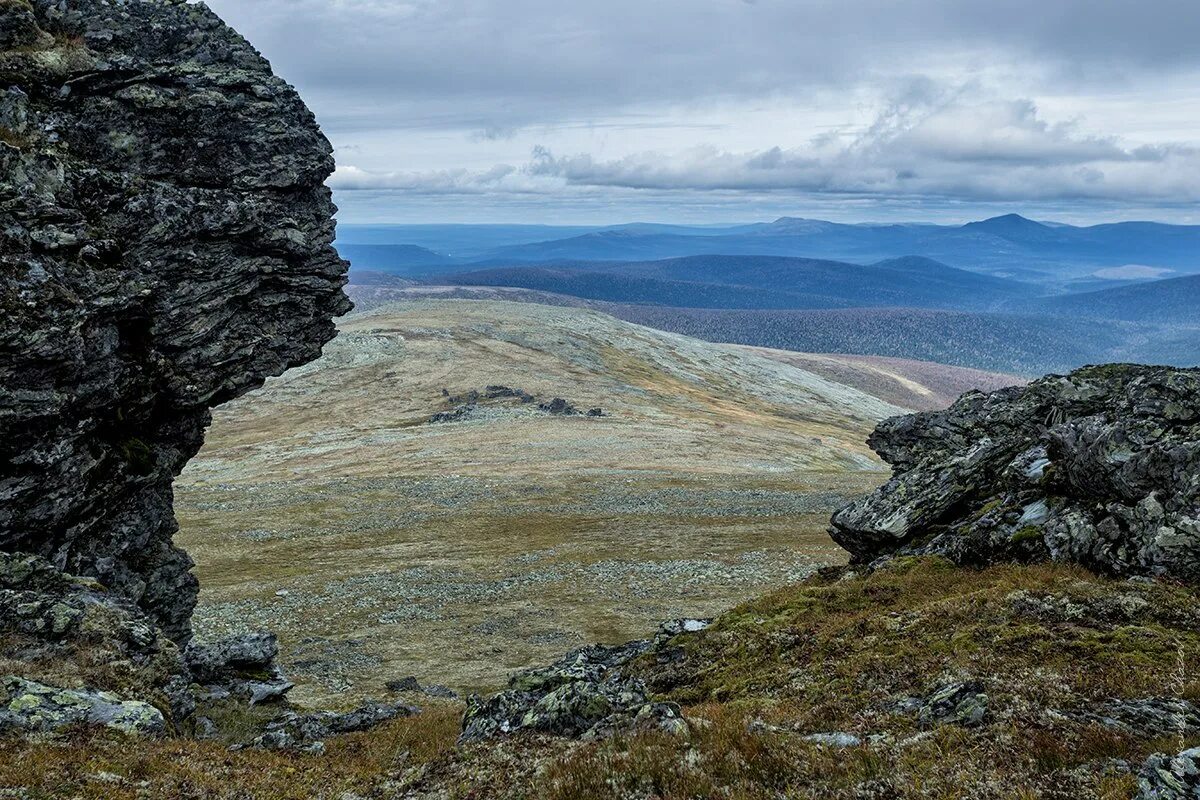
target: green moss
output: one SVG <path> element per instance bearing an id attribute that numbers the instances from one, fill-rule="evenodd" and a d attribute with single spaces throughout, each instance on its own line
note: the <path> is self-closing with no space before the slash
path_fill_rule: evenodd
<path id="1" fill-rule="evenodd" d="M 1044 469 L 1039 484 L 1043 486 L 1048 486 L 1052 481 L 1056 473 L 1056 464 L 1050 463 Z"/>
<path id="2" fill-rule="evenodd" d="M 1003 498 L 996 498 L 983 506 L 976 516 L 976 519 L 980 519 L 1003 505 Z"/>
<path id="3" fill-rule="evenodd" d="M 156 461 L 154 453 L 150 446 L 142 439 L 134 437 L 126 440 L 120 446 L 125 462 L 129 465 L 130 471 L 136 475 L 148 475 L 153 472 L 156 465 Z"/>
<path id="4" fill-rule="evenodd" d="M 1012 535 L 1011 540 L 1014 544 L 1043 538 L 1043 531 L 1039 526 L 1027 525 L 1019 529 Z"/>

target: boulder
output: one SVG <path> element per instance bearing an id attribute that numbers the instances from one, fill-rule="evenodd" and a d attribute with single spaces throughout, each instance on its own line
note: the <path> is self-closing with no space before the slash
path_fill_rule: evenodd
<path id="1" fill-rule="evenodd" d="M 1110 700 L 1095 711 L 1086 714 L 1082 717 L 1116 729 L 1130 735 L 1145 739 L 1173 736 L 1200 736 L 1200 706 L 1187 700 L 1169 697 L 1156 697 L 1126 700 L 1120 699 Z"/>
<path id="2" fill-rule="evenodd" d="M 0 680 L 0 732 L 41 733 L 61 732 L 79 725 L 103 727 L 137 736 L 148 736 L 162 734 L 166 728 L 164 716 L 158 709 L 148 703 L 122 699 L 112 693 L 97 691 L 55 688 L 13 676 Z"/>
<path id="3" fill-rule="evenodd" d="M 400 704 L 371 703 L 346 713 L 325 712 L 301 713 L 288 712 L 266 726 L 264 733 L 253 739 L 250 746 L 258 749 L 275 750 L 294 750 L 316 753 L 324 752 L 323 740 L 331 736 L 370 730 L 386 722 L 420 713 L 418 708 Z"/>
<path id="4" fill-rule="evenodd" d="M 1165 575 L 1192 582 L 1200 580 L 1200 370 L 1109 364 L 986 394 L 970 392 L 946 410 L 892 418 L 879 425 L 868 444 L 895 469 L 893 479 L 873 493 L 834 514 L 830 534 L 861 564 L 898 554 L 938 554 L 961 564 L 984 565 L 995 562 L 1053 560 L 1082 564 L 1100 573 L 1118 576 Z"/>
<path id="5" fill-rule="evenodd" d="M 228 638 L 207 644 L 191 642 L 183 654 L 185 662 L 195 681 L 217 690 L 222 690 L 253 705 L 282 699 L 294 686 L 285 676 L 277 664 L 278 647 L 276 635 L 266 632 L 258 632 Z"/>
<path id="6" fill-rule="evenodd" d="M 20 0 L 0 3 L 0 499 L 0 551 L 40 554 L 61 571 L 93 578 L 134 602 L 175 641 L 186 642 L 197 591 L 189 557 L 173 544 L 172 480 L 201 446 L 210 408 L 262 385 L 266 378 L 313 359 L 335 332 L 332 319 L 350 308 L 343 291 L 346 265 L 332 248 L 334 207 L 324 181 L 333 169 L 332 149 L 296 92 L 273 74 L 265 58 L 202 4 L 161 0 Z"/>
<path id="7" fill-rule="evenodd" d="M 385 686 L 388 691 L 396 693 L 417 693 L 432 697 L 447 699 L 457 699 L 459 694 L 445 686 L 435 684 L 426 686 L 422 685 L 414 675 L 403 678 L 386 682 Z"/>

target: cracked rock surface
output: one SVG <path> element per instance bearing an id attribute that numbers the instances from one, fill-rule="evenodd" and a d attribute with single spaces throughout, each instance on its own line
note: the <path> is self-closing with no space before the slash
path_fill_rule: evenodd
<path id="1" fill-rule="evenodd" d="M 334 170 L 330 146 L 302 101 L 255 50 L 204 6 L 175 1 L 9 0 L 0 3 L 0 411 L 0 551 L 36 553 L 68 573 L 94 578 L 137 604 L 175 641 L 187 642 L 197 589 L 189 557 L 173 544 L 172 480 L 200 447 L 211 408 L 259 386 L 266 378 L 313 359 L 335 332 L 332 319 L 350 307 L 342 291 L 346 266 L 332 248 L 334 207 L 323 181 Z"/>
<path id="2" fill-rule="evenodd" d="M 654 639 L 639 640 L 616 646 L 592 645 L 573 651 L 549 666 L 522 671 L 511 677 L 506 690 L 486 698 L 472 697 L 468 699 L 461 741 L 489 739 L 524 731 L 555 736 L 593 740 L 632 730 L 654 729 L 674 733 L 686 732 L 687 724 L 677 703 L 655 701 L 644 681 L 624 674 L 624 668 L 640 656 L 657 651 L 681 633 L 703 630 L 710 621 L 688 619 L 665 622 Z"/>
<path id="3" fill-rule="evenodd" d="M 961 564 L 982 565 L 1003 561 L 1053 560 L 1081 564 L 1102 574 L 1120 576 L 1168 576 L 1191 582 L 1200 581 L 1200 371 L 1120 364 L 1083 368 L 1067 376 L 1047 376 L 1027 386 L 965 395 L 948 410 L 893 418 L 882 423 L 869 440 L 873 449 L 894 468 L 894 477 L 880 489 L 834 514 L 831 535 L 860 563 L 895 554 L 937 554 Z"/>

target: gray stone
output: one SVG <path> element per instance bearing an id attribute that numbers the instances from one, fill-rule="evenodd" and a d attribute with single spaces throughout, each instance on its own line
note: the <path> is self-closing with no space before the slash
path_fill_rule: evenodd
<path id="1" fill-rule="evenodd" d="M 1178 698 L 1146 698 L 1129 700 L 1116 699 L 1109 701 L 1096 710 L 1086 713 L 1084 717 L 1143 739 L 1150 739 L 1169 736 L 1194 736 L 1200 733 L 1200 708 L 1194 703 Z"/>
<path id="2" fill-rule="evenodd" d="M 225 691 L 253 705 L 282 700 L 294 686 L 284 675 L 276 662 L 278 647 L 276 635 L 266 632 L 257 632 L 227 638 L 216 642 L 204 644 L 191 642 L 184 652 L 184 659 L 193 677 L 197 682 L 207 685 L 210 696 L 215 692 Z"/>
<path id="3" fill-rule="evenodd" d="M 1149 757 L 1140 771 L 1138 783 L 1138 792 L 1135 796 L 1135 800 L 1200 800 L 1200 747 L 1186 750 L 1173 757 L 1164 753 L 1158 753 Z"/>
<path id="4" fill-rule="evenodd" d="M 23 733 L 60 732 L 77 725 L 99 726 L 137 736 L 150 736 L 164 733 L 166 725 L 162 713 L 152 705 L 140 701 L 124 700 L 111 693 L 87 690 L 55 688 L 10 675 L 0 682 L 0 733 L 14 731 Z"/>
<path id="5" fill-rule="evenodd" d="M 680 734 L 688 729 L 679 708 L 675 703 L 653 702 L 643 681 L 622 675 L 620 668 L 655 647 L 650 640 L 642 640 L 615 647 L 594 645 L 574 651 L 550 666 L 518 673 L 510 679 L 508 689 L 487 698 L 471 697 L 464 717 L 462 741 L 493 738 L 524 731 L 574 738 L 596 739 L 637 728 L 652 728 Z"/>
<path id="6" fill-rule="evenodd" d="M 876 492 L 837 511 L 830 533 L 860 563 L 869 564 L 897 554 L 937 554 L 970 566 L 1004 561 L 1056 560 L 1081 564 L 1101 573 L 1120 576 L 1170 576 L 1190 582 L 1200 580 L 1200 423 L 1200 370 L 1126 365 L 1083 368 L 1067 376 L 1049 376 L 1027 385 L 986 394 L 969 392 L 947 410 L 892 418 L 880 424 L 868 443 L 894 470 L 894 477 Z"/>
<path id="7" fill-rule="evenodd" d="M 302 714 L 288 712 L 267 726 L 267 730 L 251 742 L 251 746 L 259 749 L 280 750 L 294 750 L 312 753 L 323 752 L 323 740 L 331 736 L 370 730 L 386 722 L 420 713 L 416 707 L 400 704 L 371 703 L 347 713 L 317 712 Z"/>
<path id="8" fill-rule="evenodd" d="M 390 691 L 400 693 L 406 692 L 411 693 L 417 693 L 422 691 L 422 687 L 418 680 L 415 676 L 409 676 L 402 679 L 387 681 L 386 688 Z"/>
<path id="9" fill-rule="evenodd" d="M 399 693 L 418 693 L 433 697 L 448 699 L 456 699 L 459 695 L 448 687 L 436 685 L 423 686 L 415 676 L 409 676 L 401 679 L 389 681 L 385 684 L 388 691 Z"/>
<path id="10" fill-rule="evenodd" d="M 258 632 L 231 637 L 211 643 L 191 642 L 184 652 L 185 661 L 197 681 L 203 683 L 214 683 L 235 675 L 268 670 L 273 666 L 278 653 L 277 636 L 268 632 Z"/>
<path id="11" fill-rule="evenodd" d="M 926 696 L 901 699 L 895 706 L 898 711 L 915 714 L 922 726 L 929 727 L 944 724 L 953 724 L 972 728 L 985 722 L 989 714 L 989 698 L 979 681 L 950 682 L 937 687 Z"/>

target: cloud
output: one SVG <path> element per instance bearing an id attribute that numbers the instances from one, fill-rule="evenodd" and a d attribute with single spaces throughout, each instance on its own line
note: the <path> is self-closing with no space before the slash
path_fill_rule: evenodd
<path id="1" fill-rule="evenodd" d="M 799 146 L 779 146 L 751 152 L 732 152 L 707 145 L 674 152 L 647 151 L 605 161 L 584 153 L 559 157 L 545 147 L 535 148 L 529 161 L 520 167 L 500 165 L 487 170 L 426 173 L 367 174 L 352 167 L 340 169 L 333 186 L 342 189 L 390 189 L 419 192 L 485 192 L 503 190 L 552 194 L 566 188 L 603 188 L 663 192 L 784 192 L 894 198 L 923 196 L 962 201 L 1129 200 L 1186 203 L 1200 200 L 1200 150 L 1184 145 L 1128 148 L 1118 138 L 1090 135 L 1071 122 L 1049 122 L 1041 117 L 1035 104 L 1028 100 L 969 101 L 959 92 L 908 94 L 902 102 L 891 104 L 864 132 L 847 140 L 827 136 Z"/>
<path id="2" fill-rule="evenodd" d="M 440 0 L 254 0 L 209 0 L 209 4 L 248 36 L 319 105 L 323 117 L 334 126 L 362 124 L 364 108 L 370 119 L 387 118 L 397 124 L 440 122 L 486 130 L 610 112 L 616 107 L 699 101 L 716 98 L 803 94 L 819 88 L 843 88 L 916 74 L 961 76 L 1000 69 L 1064 85 L 1110 88 L 1148 73 L 1200 69 L 1194 31 L 1200 28 L 1200 5 L 1192 0 L 1055 0 L 995 0 L 986 3 L 957 0 L 764 0 L 750 4 L 737 0 Z"/>
<path id="3" fill-rule="evenodd" d="M 700 208 L 722 197 L 719 213 L 752 195 L 906 203 L 921 213 L 933 202 L 1038 204 L 1068 201 L 1172 207 L 1199 199 L 1200 51 L 1194 41 L 1200 14 L 1197 0 L 1014 0 L 570 0 L 207 0 L 260 49 L 312 105 L 344 165 L 331 182 L 357 214 L 366 202 L 394 205 L 412 197 L 416 213 L 461 196 L 483 210 L 510 195 L 517 204 L 543 202 L 542 218 L 553 218 L 555 203 L 586 202 L 588 208 L 647 208 L 648 199 Z"/>
<path id="4" fill-rule="evenodd" d="M 518 171 L 515 167 L 508 165 L 497 165 L 485 171 L 472 171 L 464 169 L 421 172 L 373 172 L 350 165 L 339 165 L 329 181 L 331 188 L 344 191 L 387 190 L 410 192 L 416 194 L 476 194 L 499 188 Z M 518 190 L 517 186 L 510 184 L 507 189 Z"/>
<path id="5" fill-rule="evenodd" d="M 1142 265 L 1130 265 L 1103 269 L 1092 273 L 1094 277 L 1111 280 L 1152 280 L 1164 277 L 1175 272 L 1175 270 L 1164 268 Z"/>

